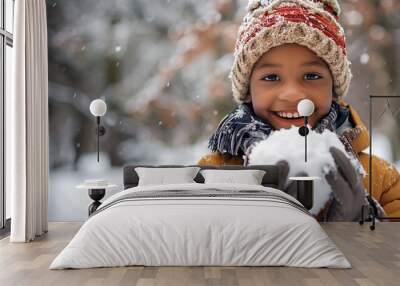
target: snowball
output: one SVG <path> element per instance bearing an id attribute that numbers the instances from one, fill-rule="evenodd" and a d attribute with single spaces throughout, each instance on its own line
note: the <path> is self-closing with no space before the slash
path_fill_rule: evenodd
<path id="1" fill-rule="evenodd" d="M 305 144 L 305 138 L 299 135 L 298 131 L 299 127 L 292 126 L 291 128 L 273 131 L 267 139 L 256 143 L 249 154 L 248 161 L 249 165 L 275 165 L 278 161 L 283 160 L 288 161 L 290 170 L 287 178 L 294 176 L 301 172 L 305 172 L 310 176 L 315 176 L 321 178 L 314 181 L 314 203 L 310 213 L 316 216 L 329 200 L 332 191 L 324 176 L 332 170 L 337 170 L 334 160 L 328 149 L 333 146 L 344 152 L 351 161 L 354 166 L 354 159 L 348 155 L 336 134 L 327 129 L 322 133 L 317 133 L 311 129 L 307 137 L 307 162 L 305 162 L 304 154 Z M 285 187 L 291 182 L 287 180 Z"/>

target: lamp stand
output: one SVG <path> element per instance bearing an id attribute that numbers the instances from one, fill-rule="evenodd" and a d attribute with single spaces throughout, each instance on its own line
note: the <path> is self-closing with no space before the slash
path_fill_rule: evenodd
<path id="1" fill-rule="evenodd" d="M 97 162 L 99 162 L 99 140 L 100 142 L 99 138 L 100 134 L 99 136 L 100 132 L 99 133 L 100 122 L 100 118 L 101 117 L 97 116 L 97 127 L 96 131 L 97 135 Z"/>
<path id="2" fill-rule="evenodd" d="M 304 116 L 304 126 L 301 126 L 298 131 L 301 136 L 305 137 L 305 162 L 307 162 L 307 136 L 309 132 L 309 130 L 307 126 L 308 124 L 308 116 Z"/>
<path id="3" fill-rule="evenodd" d="M 308 131 L 307 133 L 308 129 L 307 126 L 308 122 L 308 118 L 306 115 L 304 118 L 304 124 L 306 132 L 305 133 L 305 162 L 307 162 L 307 137 Z"/>
<path id="4" fill-rule="evenodd" d="M 100 141 L 100 136 L 103 136 L 105 133 L 105 129 L 104 127 L 100 125 L 100 116 L 97 116 L 96 118 L 97 126 L 96 130 L 97 140 L 97 162 L 99 162 L 99 157 Z"/>

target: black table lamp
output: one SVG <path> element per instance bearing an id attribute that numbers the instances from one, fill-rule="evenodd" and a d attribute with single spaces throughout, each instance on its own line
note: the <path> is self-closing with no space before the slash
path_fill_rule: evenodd
<path id="1" fill-rule="evenodd" d="M 308 99 L 302 99 L 298 104 L 297 108 L 299 115 L 304 117 L 304 126 L 299 127 L 299 133 L 300 135 L 305 137 L 305 162 L 307 162 L 307 136 L 309 132 L 309 130 L 307 126 L 308 124 L 308 117 L 312 115 L 314 111 L 314 105 L 312 101 Z"/>
<path id="2" fill-rule="evenodd" d="M 96 99 L 91 102 L 90 107 L 90 112 L 96 117 L 97 125 L 96 131 L 97 139 L 97 160 L 99 163 L 99 137 L 104 135 L 105 133 L 105 127 L 100 125 L 100 118 L 105 115 L 106 111 L 107 111 L 107 107 L 106 103 L 102 100 L 100 99 Z"/>

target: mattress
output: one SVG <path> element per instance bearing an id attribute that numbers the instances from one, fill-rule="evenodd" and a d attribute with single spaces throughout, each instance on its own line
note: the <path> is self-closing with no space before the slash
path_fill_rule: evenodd
<path id="1" fill-rule="evenodd" d="M 277 189 L 255 185 L 229 184 L 207 184 L 191 183 L 185 184 L 140 186 L 124 190 L 108 198 L 84 224 L 70 242 L 52 262 L 50 269 L 106 267 L 114 267 L 135 265 L 154 266 L 276 266 L 309 267 L 350 268 L 350 263 L 313 217 L 309 213 L 296 199 Z"/>

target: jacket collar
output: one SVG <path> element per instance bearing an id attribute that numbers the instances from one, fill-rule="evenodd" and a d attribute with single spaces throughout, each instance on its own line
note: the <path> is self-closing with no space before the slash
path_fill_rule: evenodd
<path id="1" fill-rule="evenodd" d="M 348 108 L 350 112 L 350 120 L 353 126 L 353 127 L 347 136 L 354 150 L 357 154 L 361 152 L 369 146 L 369 132 L 364 124 L 356 110 L 349 104 L 343 101 L 344 100 L 339 100 L 339 104 Z"/>

